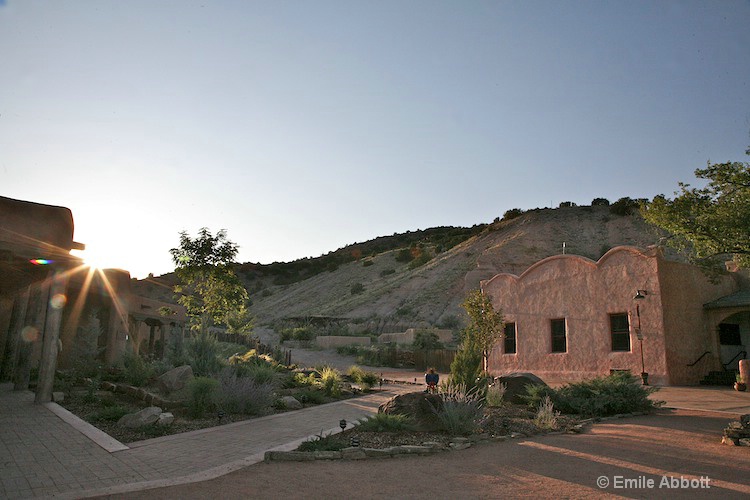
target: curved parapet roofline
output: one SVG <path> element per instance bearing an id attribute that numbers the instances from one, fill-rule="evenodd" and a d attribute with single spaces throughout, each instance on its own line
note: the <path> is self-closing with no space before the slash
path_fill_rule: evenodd
<path id="1" fill-rule="evenodd" d="M 510 279 L 515 282 L 520 281 L 535 270 L 554 261 L 561 260 L 574 260 L 594 268 L 599 268 L 614 255 L 623 252 L 627 252 L 640 257 L 646 258 L 654 256 L 651 249 L 644 251 L 636 247 L 624 245 L 615 247 L 606 252 L 597 262 L 583 256 L 570 254 L 560 255 L 556 255 L 545 258 L 533 264 L 523 272 L 520 276 L 510 273 L 500 273 L 488 280 L 479 282 L 482 289 L 497 279 Z"/>

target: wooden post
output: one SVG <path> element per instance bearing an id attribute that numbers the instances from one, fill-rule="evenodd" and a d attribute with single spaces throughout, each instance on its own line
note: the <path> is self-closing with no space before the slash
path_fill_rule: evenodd
<path id="1" fill-rule="evenodd" d="M 27 390 L 30 382 L 31 361 L 31 357 L 33 349 L 33 342 L 37 341 L 43 330 L 45 322 L 46 311 L 46 307 L 49 297 L 49 278 L 42 282 L 33 284 L 29 302 L 17 354 L 14 381 L 14 391 Z"/>
<path id="2" fill-rule="evenodd" d="M 51 401 L 59 347 L 60 329 L 65 302 L 65 297 L 67 285 L 67 280 L 62 272 L 58 271 L 53 275 L 47 306 L 47 312 L 44 331 L 38 384 L 35 399 L 35 403 L 45 403 Z"/>
<path id="3" fill-rule="evenodd" d="M 0 380 L 12 380 L 15 375 L 15 368 L 22 331 L 25 323 L 30 295 L 30 286 L 28 286 L 21 291 L 17 295 L 14 302 L 11 321 L 6 342 L 6 349 L 2 360 L 0 360 Z"/>

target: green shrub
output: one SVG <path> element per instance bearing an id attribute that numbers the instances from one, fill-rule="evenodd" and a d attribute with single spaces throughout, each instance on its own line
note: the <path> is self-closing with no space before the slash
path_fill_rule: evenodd
<path id="1" fill-rule="evenodd" d="M 326 402 L 324 394 L 320 391 L 316 389 L 312 388 L 303 389 L 298 392 L 293 396 L 302 403 L 313 404 L 322 404 Z"/>
<path id="2" fill-rule="evenodd" d="M 124 375 L 124 379 L 131 385 L 138 387 L 145 386 L 154 374 L 151 366 L 146 362 L 139 355 L 134 353 L 131 349 L 127 349 L 123 355 Z"/>
<path id="3" fill-rule="evenodd" d="M 363 293 L 365 288 L 363 284 L 358 282 L 351 285 L 350 290 L 351 295 L 355 295 Z"/>
<path id="4" fill-rule="evenodd" d="M 436 332 L 425 330 L 421 330 L 416 332 L 412 348 L 416 350 L 428 350 L 441 349 L 444 347 L 439 338 Z"/>
<path id="5" fill-rule="evenodd" d="M 198 418 L 202 417 L 206 413 L 211 412 L 215 410 L 215 404 L 219 382 L 215 379 L 207 377 L 194 377 L 188 384 L 188 391 L 189 395 L 188 406 L 188 410 L 191 416 Z"/>
<path id="6" fill-rule="evenodd" d="M 477 380 L 481 374 L 482 355 L 479 347 L 470 342 L 464 341 L 460 346 L 450 366 L 451 378 L 451 385 L 464 386 L 470 390 L 476 386 Z"/>
<path id="7" fill-rule="evenodd" d="M 415 425 L 412 419 L 406 415 L 377 413 L 359 420 L 357 424 L 357 430 L 365 432 L 390 432 L 411 431 L 415 431 Z"/>
<path id="8" fill-rule="evenodd" d="M 518 217 L 524 214 L 524 210 L 523 210 L 519 208 L 513 208 L 515 209 L 510 209 L 505 212 L 503 216 L 502 220 L 510 220 Z"/>
<path id="9" fill-rule="evenodd" d="M 555 407 L 564 414 L 577 414 L 587 417 L 599 417 L 631 412 L 648 411 L 660 405 L 647 397 L 658 389 L 642 386 L 639 380 L 630 373 L 620 372 L 608 376 L 566 385 L 557 389 L 541 386 L 528 386 L 526 399 L 529 407 L 536 408 L 545 397 L 549 396 Z"/>
<path id="10" fill-rule="evenodd" d="M 246 366 L 243 375 L 259 384 L 265 384 L 276 385 L 277 381 L 277 371 L 273 366 L 269 365 L 250 365 Z"/>
<path id="11" fill-rule="evenodd" d="M 116 422 L 123 416 L 131 412 L 127 408 L 117 405 L 113 406 L 109 406 L 102 409 L 92 415 L 91 419 L 96 422 Z"/>
<path id="12" fill-rule="evenodd" d="M 375 263 L 371 260 L 364 260 L 363 263 L 363 267 L 368 267 L 373 265 Z"/>
<path id="13" fill-rule="evenodd" d="M 360 367 L 356 365 L 352 365 L 349 369 L 347 373 L 351 380 L 367 389 L 379 383 L 380 379 L 378 375 L 372 372 L 366 372 Z"/>
<path id="14" fill-rule="evenodd" d="M 321 434 L 300 444 L 297 450 L 306 452 L 317 451 L 339 451 L 349 445 L 338 435 L 330 435 L 324 436 Z"/>
<path id="15" fill-rule="evenodd" d="M 396 272 L 396 270 L 391 268 L 383 270 L 382 270 L 379 275 L 382 277 L 383 277 L 397 273 Z"/>
<path id="16" fill-rule="evenodd" d="M 330 367 L 325 367 L 321 372 L 321 383 L 323 391 L 327 396 L 334 397 L 338 397 L 341 393 L 341 376 L 339 371 Z"/>
<path id="17" fill-rule="evenodd" d="M 206 332 L 201 332 L 190 338 L 186 343 L 186 353 L 195 376 L 209 376 L 218 373 L 221 367 L 221 363 L 219 360 L 219 344 L 215 336 Z"/>

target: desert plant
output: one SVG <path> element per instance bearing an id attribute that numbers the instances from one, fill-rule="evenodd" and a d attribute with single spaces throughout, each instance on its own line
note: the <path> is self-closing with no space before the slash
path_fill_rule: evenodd
<path id="1" fill-rule="evenodd" d="M 555 411 L 553 403 L 549 396 L 545 396 L 545 398 L 540 402 L 533 422 L 540 428 L 549 430 L 554 429 L 557 425 L 557 418 L 560 413 Z"/>
<path id="2" fill-rule="evenodd" d="M 96 422 L 114 422 L 118 421 L 121 417 L 129 413 L 128 409 L 122 406 L 118 405 L 109 406 L 102 409 L 92 415 L 91 419 Z"/>
<path id="3" fill-rule="evenodd" d="M 313 388 L 307 388 L 299 391 L 293 396 L 302 403 L 317 404 L 322 404 L 326 402 L 325 397 L 322 392 Z"/>
<path id="4" fill-rule="evenodd" d="M 321 383 L 323 391 L 327 396 L 334 397 L 338 397 L 341 392 L 341 376 L 339 371 L 330 367 L 324 367 L 321 373 Z"/>
<path id="5" fill-rule="evenodd" d="M 312 438 L 301 443 L 297 450 L 309 452 L 312 451 L 338 451 L 349 445 L 337 435 L 327 435 L 325 436 L 321 433 Z"/>
<path id="6" fill-rule="evenodd" d="M 539 403 L 548 395 L 556 408 L 563 413 L 570 414 L 577 414 L 590 417 L 598 417 L 640 411 L 649 411 L 662 403 L 653 401 L 647 397 L 658 389 L 651 387 L 644 387 L 632 374 L 625 372 L 618 372 L 608 376 L 576 383 L 568 384 L 557 389 L 541 386 L 527 386 L 528 395 L 525 399 L 531 408 L 537 408 Z"/>
<path id="7" fill-rule="evenodd" d="M 363 293 L 365 288 L 363 284 L 358 282 L 351 285 L 350 290 L 351 295 L 355 295 Z"/>
<path id="8" fill-rule="evenodd" d="M 149 380 L 153 375 L 153 368 L 139 355 L 134 353 L 132 349 L 127 349 L 123 355 L 124 375 L 124 379 L 130 384 L 137 387 L 141 387 L 147 384 Z"/>
<path id="9" fill-rule="evenodd" d="M 216 379 L 207 377 L 194 377 L 188 384 L 188 392 L 189 396 L 188 403 L 188 410 L 191 416 L 198 418 L 202 417 L 206 413 L 215 409 L 216 394 L 219 384 Z"/>
<path id="10" fill-rule="evenodd" d="M 378 413 L 359 420 L 357 423 L 357 430 L 365 432 L 390 432 L 413 431 L 415 427 L 413 420 L 407 415 Z"/>
<path id="11" fill-rule="evenodd" d="M 466 435 L 472 433 L 476 428 L 478 419 L 480 415 L 484 399 L 476 391 L 468 390 L 462 385 L 441 386 L 442 391 L 440 394 L 443 400 L 443 407 L 439 410 L 435 409 L 437 416 L 445 430 L 454 435 Z"/>
<path id="12" fill-rule="evenodd" d="M 352 365 L 348 370 L 347 374 L 355 383 L 359 384 L 368 389 L 374 385 L 378 384 L 379 380 L 379 376 L 372 372 L 366 372 L 360 367 L 356 365 Z"/>
<path id="13" fill-rule="evenodd" d="M 217 406 L 228 413 L 240 413 L 254 415 L 265 413 L 274 403 L 273 384 L 268 382 L 257 382 L 254 378 L 240 377 L 230 368 L 226 368 L 220 373 L 218 388 L 215 399 Z"/>
<path id="14" fill-rule="evenodd" d="M 499 407 L 503 405 L 503 398 L 505 393 L 507 389 L 507 384 L 503 383 L 496 382 L 489 385 L 487 389 L 485 399 L 488 406 L 493 407 Z"/>
<path id="15" fill-rule="evenodd" d="M 196 334 L 186 342 L 186 351 L 189 361 L 194 373 L 199 376 L 209 376 L 215 374 L 220 370 L 221 366 L 219 359 L 219 346 L 216 337 L 204 330 Z"/>

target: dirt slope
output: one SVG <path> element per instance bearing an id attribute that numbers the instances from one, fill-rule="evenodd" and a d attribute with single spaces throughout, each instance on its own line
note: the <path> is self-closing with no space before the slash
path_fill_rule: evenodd
<path id="1" fill-rule="evenodd" d="M 595 260 L 612 247 L 625 244 L 643 247 L 656 243 L 660 236 L 637 215 L 620 216 L 610 213 L 609 207 L 571 207 L 530 211 L 517 218 L 492 224 L 484 232 L 438 255 L 421 267 L 410 269 L 408 264 L 395 261 L 396 251 L 385 252 L 370 258 L 372 265 L 359 261 L 342 265 L 335 271 L 322 273 L 300 282 L 289 285 L 275 286 L 269 283 L 261 284 L 262 292 L 252 294 L 252 311 L 262 323 L 288 317 L 313 316 L 329 316 L 350 318 L 370 331 L 397 331 L 402 328 L 463 321 L 463 312 L 460 305 L 469 290 L 478 288 L 480 280 L 488 279 L 500 272 L 519 274 L 536 261 L 562 252 L 565 243 L 566 253 L 582 255 Z M 360 293 L 352 293 L 352 286 L 360 282 L 365 289 Z"/>

